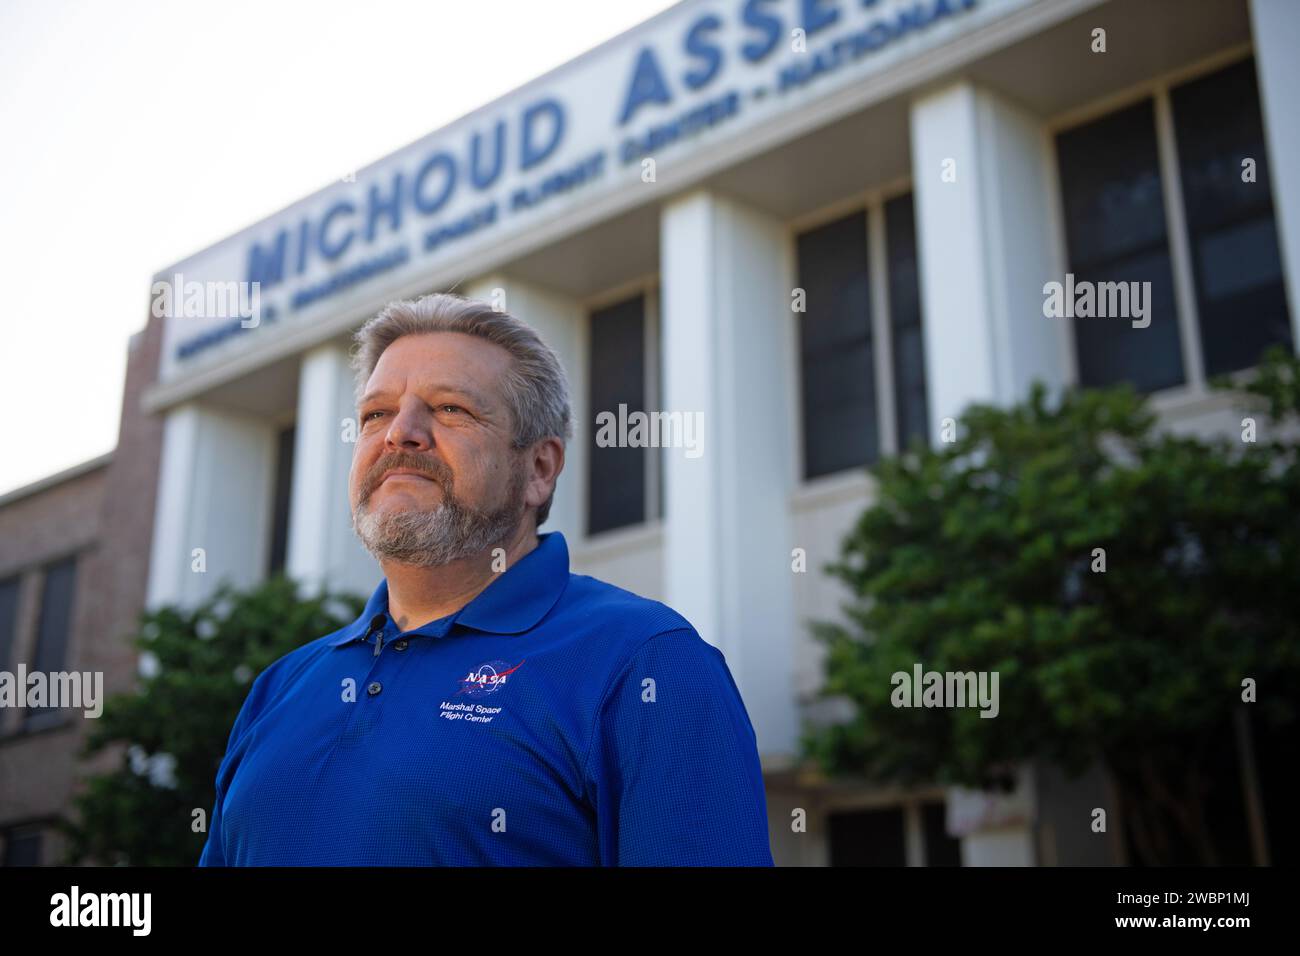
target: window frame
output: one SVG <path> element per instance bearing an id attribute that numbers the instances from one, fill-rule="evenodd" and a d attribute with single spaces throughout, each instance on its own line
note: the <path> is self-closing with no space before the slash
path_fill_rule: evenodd
<path id="1" fill-rule="evenodd" d="M 660 325 L 660 272 L 647 273 L 580 299 L 579 304 L 582 317 L 579 346 L 583 364 L 581 394 L 573 394 L 577 424 L 574 439 L 583 443 L 584 459 L 580 477 L 581 515 L 581 539 L 584 545 L 601 543 L 654 530 L 662 526 L 664 516 L 660 504 L 663 486 L 663 449 L 652 446 L 645 448 L 645 495 L 644 520 L 592 533 L 588 531 L 590 524 L 591 482 L 590 463 L 585 460 L 589 452 L 589 430 L 594 429 L 593 410 L 589 408 L 589 377 L 592 360 L 590 331 L 594 312 L 640 295 L 643 303 L 643 352 L 647 410 L 660 408 L 663 393 Z"/>
<path id="2" fill-rule="evenodd" d="M 8 624 L 12 629 L 8 645 L 0 644 L 0 670 L 9 670 L 18 654 L 22 636 L 24 584 L 25 571 L 20 569 L 0 575 L 0 586 L 12 585 L 14 589 L 14 597 L 12 619 Z"/>
<path id="3" fill-rule="evenodd" d="M 927 848 L 922 808 L 925 804 L 938 803 L 946 807 L 949 798 L 947 789 L 938 785 L 923 785 L 914 788 L 884 787 L 874 788 L 852 796 L 847 795 L 830 800 L 824 805 L 821 823 L 827 834 L 823 865 L 830 867 L 831 849 L 829 839 L 829 819 L 832 814 L 879 810 L 899 810 L 903 813 L 905 868 L 926 867 Z M 961 843 L 965 843 L 962 837 L 954 837 Z"/>
<path id="4" fill-rule="evenodd" d="M 48 838 L 50 827 L 48 820 L 42 818 L 13 821 L 0 828 L 0 866 L 11 866 L 8 861 L 13 851 L 13 844 L 16 837 L 31 836 L 36 837 L 38 862 L 33 865 L 38 867 L 52 865 L 48 862 L 50 842 Z"/>
<path id="5" fill-rule="evenodd" d="M 272 471 L 272 484 L 269 510 L 264 579 L 268 579 L 277 572 L 288 575 L 290 571 L 290 540 L 292 536 L 295 481 L 300 464 L 298 457 L 299 434 L 296 408 L 274 417 L 269 422 L 275 434 L 275 450 Z M 285 491 L 286 507 L 284 519 L 282 564 L 278 569 L 274 567 L 277 533 L 277 512 L 278 482 L 282 466 L 280 443 L 284 434 L 291 429 L 293 433 L 287 452 L 289 460 L 285 476 L 288 485 Z"/>
<path id="6" fill-rule="evenodd" d="M 79 671 L 81 648 L 78 639 L 78 623 L 82 610 L 83 598 L 81 591 L 85 583 L 84 575 L 94 550 L 93 546 L 49 555 L 28 569 L 32 582 L 29 598 L 32 602 L 27 649 L 20 652 L 16 642 L 13 653 L 26 653 L 31 670 L 39 669 L 39 654 L 48 575 L 51 568 L 70 561 L 73 568 L 73 576 L 68 615 L 68 630 L 63 649 L 63 658 L 58 670 L 66 672 Z M 16 737 L 69 727 L 73 720 L 61 707 L 37 711 L 19 709 L 13 723 L 6 729 L 0 721 L 0 736 Z M 20 630 L 15 636 L 15 642 L 23 635 Z M 22 594 L 20 590 L 19 598 L 21 615 Z"/>
<path id="7" fill-rule="evenodd" d="M 1256 56 L 1255 43 L 1247 41 L 1046 118 L 1042 126 L 1044 159 L 1050 193 L 1048 206 L 1054 275 L 1063 276 L 1069 270 L 1064 203 L 1059 174 L 1057 136 L 1145 100 L 1153 101 L 1156 143 L 1177 320 L 1184 373 L 1183 383 L 1147 393 L 1151 406 L 1159 414 L 1190 410 L 1221 399 L 1209 386 L 1204 363 L 1191 241 L 1185 209 L 1171 95 L 1172 88 L 1214 73 Z M 1069 387 L 1081 387 L 1077 346 L 1072 331 L 1061 336 L 1066 382 Z M 1227 379 L 1240 385 L 1256 376 L 1257 366 L 1230 372 Z"/>
<path id="8" fill-rule="evenodd" d="M 915 191 L 911 174 L 851 194 L 786 221 L 786 244 L 796 286 L 799 281 L 797 244 L 799 235 L 859 211 L 865 211 L 867 252 L 867 274 L 870 299 L 875 391 L 875 410 L 879 439 L 878 458 L 883 459 L 900 453 L 893 361 L 894 356 L 884 206 L 889 201 Z M 791 332 L 788 340 L 794 343 L 789 366 L 791 387 L 793 460 L 792 486 L 796 491 L 837 485 L 847 480 L 855 481 L 867 463 L 809 478 L 804 477 L 806 466 L 804 459 L 804 413 L 802 395 L 802 353 L 799 346 L 799 323 L 803 314 L 791 311 Z M 922 329 L 926 323 L 922 313 Z"/>

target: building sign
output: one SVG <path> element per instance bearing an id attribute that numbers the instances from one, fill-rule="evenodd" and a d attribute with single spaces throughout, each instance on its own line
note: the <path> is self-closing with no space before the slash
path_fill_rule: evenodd
<path id="1" fill-rule="evenodd" d="M 301 322 L 373 303 L 450 263 L 460 262 L 619 190 L 645 189 L 647 202 L 655 196 L 642 177 L 650 159 L 660 170 L 690 150 L 709 148 L 876 74 L 1038 0 L 702 0 L 677 6 L 508 95 L 160 274 L 174 303 L 198 302 L 200 307 L 168 312 L 162 380 L 174 379 L 198 355 L 241 352 L 269 325 Z M 255 285 L 258 314 L 216 314 L 202 308 L 204 288 Z M 183 295 L 185 288 L 197 289 L 197 300 Z"/>

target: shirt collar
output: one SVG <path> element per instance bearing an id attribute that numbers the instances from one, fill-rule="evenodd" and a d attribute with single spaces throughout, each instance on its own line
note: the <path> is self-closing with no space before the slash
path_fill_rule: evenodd
<path id="1" fill-rule="evenodd" d="M 558 601 L 567 583 L 569 575 L 569 557 L 566 540 L 559 531 L 540 534 L 538 546 L 509 568 L 452 617 L 451 623 L 476 630 L 502 634 L 522 634 L 536 626 Z M 388 613 L 388 582 L 384 577 L 372 594 L 360 616 L 327 644 L 337 646 L 369 637 L 374 618 Z M 446 617 L 403 633 L 442 636 L 450 628 Z"/>

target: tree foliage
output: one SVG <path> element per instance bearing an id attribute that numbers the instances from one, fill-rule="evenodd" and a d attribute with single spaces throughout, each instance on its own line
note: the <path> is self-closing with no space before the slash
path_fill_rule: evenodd
<path id="1" fill-rule="evenodd" d="M 918 446 L 873 468 L 879 493 L 844 541 L 839 560 L 825 568 L 853 594 L 841 622 L 814 621 L 813 634 L 827 649 L 824 696 L 851 702 L 850 720 L 805 730 L 804 747 L 827 770 L 906 784 L 932 782 L 989 788 L 1005 783 L 1010 768 L 1028 759 L 1050 762 L 1073 774 L 1099 762 L 1121 793 L 1136 844 L 1148 862 L 1159 862 L 1171 828 L 1182 832 L 1207 863 L 1216 859 L 1203 801 L 1211 783 L 1203 768 L 1205 732 L 1231 724 L 1237 709 L 1249 707 L 1254 720 L 1293 725 L 1300 696 L 1300 471 L 1294 434 L 1300 403 L 1300 362 L 1278 349 L 1237 396 L 1246 414 L 1259 419 L 1254 443 L 1233 435 L 1211 440 L 1161 430 L 1146 400 L 1127 387 L 1063 392 L 1054 403 L 1040 384 L 1016 407 L 970 406 L 960 418 L 955 441 L 931 450 Z M 920 663 L 925 671 L 999 673 L 999 716 L 983 719 L 978 708 L 895 708 L 891 675 Z M 1245 678 L 1257 682 L 1258 703 L 1242 703 Z"/>
<path id="2" fill-rule="evenodd" d="M 76 819 L 61 824 L 70 846 L 65 863 L 193 866 L 200 856 L 207 832 L 195 831 L 196 809 L 207 823 L 215 797 L 215 778 L 235 719 L 255 676 L 281 656 L 354 620 L 364 607 L 364 599 L 355 596 L 322 594 L 303 600 L 292 581 L 278 575 L 252 589 L 238 589 L 223 583 L 208 600 L 191 610 L 169 606 L 143 613 L 132 641 L 148 662 L 134 691 L 109 698 L 82 752 L 86 758 L 119 744 L 126 744 L 117 771 L 88 778 L 86 789 L 75 801 Z"/>

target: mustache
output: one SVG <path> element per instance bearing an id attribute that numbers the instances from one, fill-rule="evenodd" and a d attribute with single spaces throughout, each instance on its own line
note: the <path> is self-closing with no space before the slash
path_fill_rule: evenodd
<path id="1" fill-rule="evenodd" d="M 408 453 L 396 452 L 381 458 L 369 469 L 362 487 L 360 498 L 362 502 L 366 501 L 381 482 L 386 472 L 393 469 L 409 469 L 438 483 L 445 493 L 450 494 L 452 487 L 452 477 L 449 467 L 443 462 Z"/>

